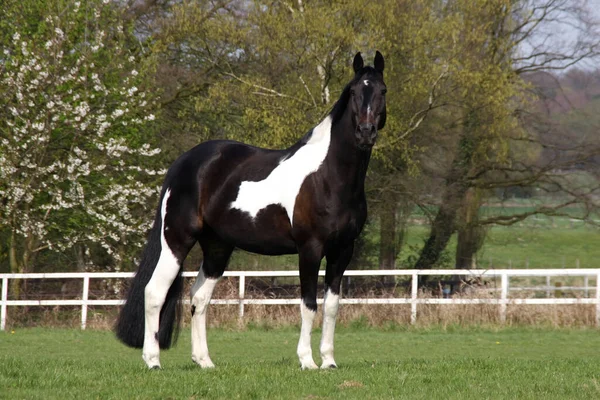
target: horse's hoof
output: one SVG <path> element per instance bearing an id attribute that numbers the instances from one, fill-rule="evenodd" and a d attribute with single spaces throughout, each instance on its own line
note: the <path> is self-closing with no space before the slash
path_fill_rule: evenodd
<path id="1" fill-rule="evenodd" d="M 322 369 L 336 369 L 337 367 L 337 365 L 335 364 L 330 364 L 326 365 L 322 365 L 321 368 Z"/>
<path id="2" fill-rule="evenodd" d="M 215 366 L 211 360 L 210 358 L 201 358 L 199 359 L 192 357 L 192 360 L 203 369 L 206 369 L 215 368 Z"/>
<path id="3" fill-rule="evenodd" d="M 318 369 L 318 367 L 313 361 L 312 363 L 308 362 L 309 363 L 301 364 L 301 370 L 311 370 Z"/>
<path id="4" fill-rule="evenodd" d="M 158 370 L 162 369 L 161 366 L 157 365 L 155 365 L 149 368 L 152 370 Z"/>

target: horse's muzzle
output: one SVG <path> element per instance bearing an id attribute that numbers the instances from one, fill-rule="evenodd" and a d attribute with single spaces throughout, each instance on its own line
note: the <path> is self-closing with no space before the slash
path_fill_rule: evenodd
<path id="1" fill-rule="evenodd" d="M 368 149 L 372 147 L 375 143 L 377 136 L 377 129 L 375 124 L 367 122 L 368 123 L 363 123 L 359 125 L 357 131 L 356 129 L 355 135 L 357 142 L 358 147 L 364 149 Z"/>

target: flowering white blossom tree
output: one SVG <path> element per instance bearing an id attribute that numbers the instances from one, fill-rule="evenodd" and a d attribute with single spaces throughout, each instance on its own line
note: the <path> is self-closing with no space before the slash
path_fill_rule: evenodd
<path id="1" fill-rule="evenodd" d="M 12 272 L 30 272 L 35 254 L 46 249 L 62 251 L 78 243 L 98 243 L 118 264 L 121 246 L 139 245 L 151 223 L 158 179 L 163 172 L 150 168 L 159 151 L 147 144 L 156 106 L 152 93 L 142 89 L 147 75 L 138 70 L 142 64 L 124 45 L 130 37 L 119 22 L 117 6 L 106 0 L 94 0 L 83 2 L 55 1 L 57 12 L 40 21 L 34 34 L 16 21 L 12 26 L 12 42 L 0 56 L 0 161 L 0 228 L 10 232 L 10 263 Z"/>

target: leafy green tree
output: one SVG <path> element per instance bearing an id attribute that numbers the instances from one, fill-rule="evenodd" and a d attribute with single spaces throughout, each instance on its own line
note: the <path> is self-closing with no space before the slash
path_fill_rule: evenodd
<path id="1" fill-rule="evenodd" d="M 132 38 L 121 20 L 119 6 L 107 0 L 79 1 L 47 0 L 24 7 L 17 0 L 4 5 L 2 21 L 5 44 L 2 56 L 2 76 L 0 86 L 0 226 L 10 234 L 10 264 L 12 272 L 31 272 L 36 255 L 45 250 L 63 251 L 77 244 L 98 244 L 120 266 L 125 247 L 140 244 L 152 220 L 148 213 L 149 206 L 153 205 L 157 191 L 157 177 L 163 174 L 151 166 L 159 150 L 150 145 L 156 106 L 153 92 L 148 90 L 148 70 L 127 45 Z"/>
<path id="2" fill-rule="evenodd" d="M 570 61 L 576 62 L 594 47 L 581 41 L 581 48 L 557 53 L 545 48 L 545 42 L 531 50 L 531 57 L 523 55 L 523 43 L 531 40 L 544 21 L 553 21 L 558 14 L 569 11 L 565 2 L 545 1 L 463 1 L 459 0 L 446 3 L 444 18 L 454 21 L 456 28 L 453 33 L 454 45 L 444 46 L 454 50 L 455 56 L 451 58 L 449 83 L 454 89 L 450 103 L 456 117 L 449 132 L 455 133 L 455 144 L 447 155 L 448 171 L 444 178 L 444 186 L 438 210 L 432 222 L 431 232 L 414 268 L 431 268 L 437 261 L 453 233 L 460 232 L 455 266 L 470 267 L 477 251 L 483 242 L 484 225 L 492 222 L 480 220 L 478 210 L 492 188 L 504 186 L 513 179 L 512 166 L 520 165 L 513 171 L 535 169 L 535 160 L 524 158 L 528 141 L 533 142 L 520 117 L 525 111 L 533 108 L 522 73 L 542 68 L 565 68 Z M 526 173 L 529 184 L 538 180 L 543 174 Z"/>

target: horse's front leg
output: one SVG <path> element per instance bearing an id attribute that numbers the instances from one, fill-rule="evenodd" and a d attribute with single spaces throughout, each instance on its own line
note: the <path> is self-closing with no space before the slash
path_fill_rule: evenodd
<path id="1" fill-rule="evenodd" d="M 326 255 L 327 262 L 325 282 L 325 289 L 323 313 L 323 320 L 322 337 L 320 345 L 320 352 L 322 360 L 321 368 L 336 368 L 337 365 L 334 359 L 334 334 L 339 305 L 341 280 L 344 272 L 351 259 L 353 252 L 353 243 L 351 245 L 341 250 L 337 250 Z"/>
<path id="2" fill-rule="evenodd" d="M 317 309 L 317 303 L 316 298 L 317 292 L 318 274 L 322 256 L 320 250 L 320 246 L 308 245 L 299 250 L 299 264 L 301 288 L 301 304 L 300 306 L 302 319 L 300 337 L 297 349 L 297 353 L 302 369 L 314 369 L 318 368 L 313 359 L 311 344 L 311 334 L 313 323 Z"/>

